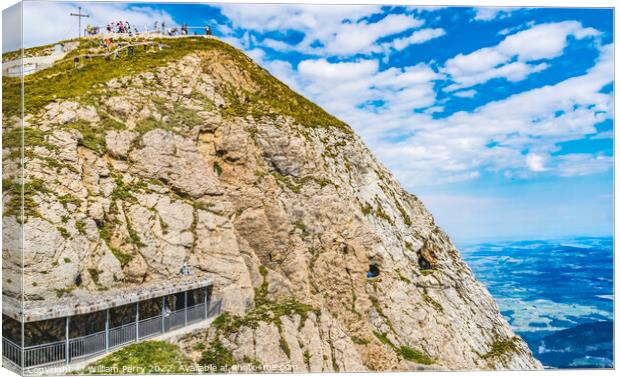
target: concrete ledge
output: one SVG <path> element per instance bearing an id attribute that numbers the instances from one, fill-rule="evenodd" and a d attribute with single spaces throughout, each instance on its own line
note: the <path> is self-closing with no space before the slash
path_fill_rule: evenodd
<path id="1" fill-rule="evenodd" d="M 30 322 L 90 313 L 111 308 L 194 289 L 206 287 L 212 284 L 212 280 L 207 274 L 198 276 L 182 276 L 162 281 L 157 281 L 143 284 L 139 287 L 104 291 L 86 292 L 76 292 L 73 296 L 41 301 L 21 301 L 11 297 L 3 296 L 3 314 L 19 321 Z"/>

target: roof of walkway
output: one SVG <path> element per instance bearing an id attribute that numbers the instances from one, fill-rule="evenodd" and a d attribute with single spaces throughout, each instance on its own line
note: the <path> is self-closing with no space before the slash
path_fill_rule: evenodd
<path id="1" fill-rule="evenodd" d="M 113 289 L 104 291 L 74 291 L 71 296 L 54 299 L 35 301 L 23 301 L 23 307 L 21 301 L 11 297 L 3 296 L 3 305 L 2 310 L 3 314 L 19 321 L 31 322 L 90 313 L 134 303 L 154 298 L 165 296 L 208 286 L 212 284 L 212 279 L 207 275 L 191 275 L 189 276 L 181 276 L 166 280 L 144 283 L 137 287 Z"/>

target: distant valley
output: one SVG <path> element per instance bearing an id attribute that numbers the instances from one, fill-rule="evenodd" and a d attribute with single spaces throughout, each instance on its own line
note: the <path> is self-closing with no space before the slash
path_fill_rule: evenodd
<path id="1" fill-rule="evenodd" d="M 604 238 L 580 238 L 550 241 L 529 241 L 490 243 L 462 246 L 463 255 L 475 274 L 488 288 L 497 301 L 503 315 L 528 344 L 536 357 L 548 368 L 613 368 L 613 238 Z"/>

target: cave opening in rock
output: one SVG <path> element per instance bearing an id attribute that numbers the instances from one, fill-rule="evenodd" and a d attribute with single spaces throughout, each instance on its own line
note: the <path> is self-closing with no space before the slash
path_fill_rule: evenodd
<path id="1" fill-rule="evenodd" d="M 380 271 L 377 265 L 373 264 L 370 264 L 369 267 L 369 271 L 368 269 L 367 276 L 368 278 L 372 278 L 377 277 L 380 273 Z"/>
<path id="2" fill-rule="evenodd" d="M 421 270 L 432 270 L 433 268 L 432 264 L 425 258 L 423 257 L 425 256 L 420 255 L 418 259 L 418 263 L 420 267 Z"/>

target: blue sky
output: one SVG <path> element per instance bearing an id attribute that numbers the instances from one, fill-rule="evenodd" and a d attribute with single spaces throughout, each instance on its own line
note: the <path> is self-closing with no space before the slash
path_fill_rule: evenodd
<path id="1" fill-rule="evenodd" d="M 167 24 L 212 25 L 217 36 L 243 50 L 285 83 L 351 125 L 377 156 L 409 191 L 419 196 L 435 216 L 437 221 L 458 242 L 612 234 L 613 210 L 613 14 L 611 9 L 505 8 L 419 8 L 394 6 L 226 5 L 132 3 L 82 3 L 93 25 L 123 19 L 142 28 L 156 20 L 166 20 Z M 32 3 L 26 6 L 24 41 L 29 46 L 75 36 L 76 23 L 66 15 L 75 7 L 75 3 Z M 67 20 L 51 24 L 50 19 Z"/>

